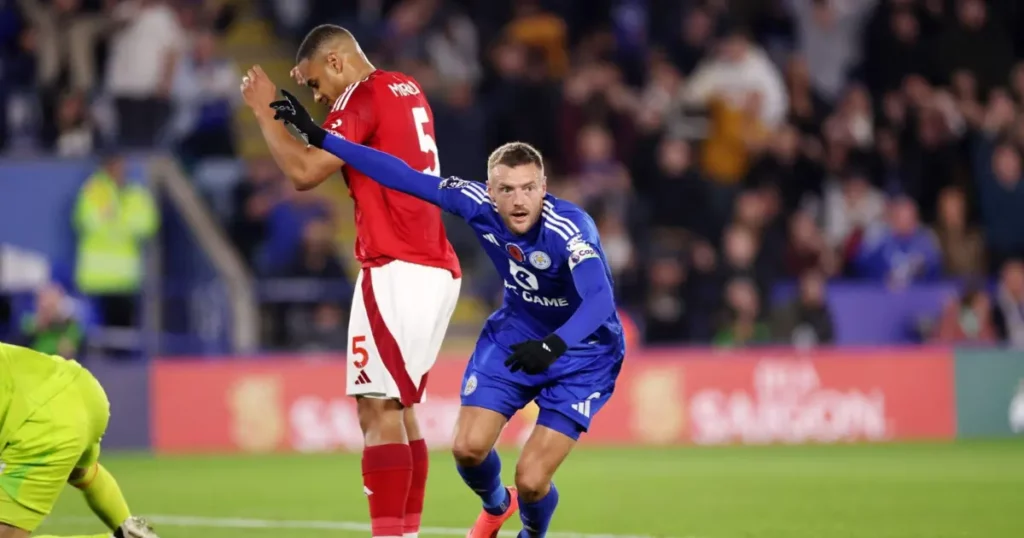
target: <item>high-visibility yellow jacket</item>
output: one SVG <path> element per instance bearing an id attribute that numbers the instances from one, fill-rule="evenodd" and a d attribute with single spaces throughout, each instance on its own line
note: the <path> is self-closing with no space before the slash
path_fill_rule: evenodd
<path id="1" fill-rule="evenodd" d="M 143 265 L 142 248 L 144 241 L 152 237 L 158 227 L 158 211 L 151 195 L 143 186 L 129 184 L 119 185 L 109 174 L 101 170 L 92 175 L 83 186 L 79 194 L 74 213 L 74 224 L 78 234 L 77 260 L 75 278 L 79 290 L 87 294 L 116 294 L 137 292 L 141 286 Z"/>

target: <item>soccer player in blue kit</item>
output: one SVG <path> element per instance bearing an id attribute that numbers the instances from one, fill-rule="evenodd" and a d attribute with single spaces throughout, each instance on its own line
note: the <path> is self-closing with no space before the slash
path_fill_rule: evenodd
<path id="1" fill-rule="evenodd" d="M 541 153 L 526 143 L 508 143 L 494 151 L 488 161 L 487 185 L 455 178 L 446 179 L 413 170 L 398 158 L 329 134 L 313 120 L 293 95 L 283 91 L 285 98 L 272 104 L 278 119 L 294 126 L 311 145 L 324 149 L 389 188 L 420 198 L 463 218 L 470 225 L 506 283 L 503 306 L 488 318 L 464 375 L 462 398 L 453 447 L 458 470 L 467 485 L 483 499 L 483 510 L 466 538 L 493 538 L 518 508 L 523 526 L 519 538 L 545 537 L 559 498 L 552 476 L 613 392 L 625 352 L 622 326 L 616 312 L 610 273 L 593 220 L 577 206 L 547 194 Z M 501 462 L 493 447 L 509 417 L 535 399 L 540 409 L 536 425 L 516 465 L 515 488 L 506 488 L 500 480 Z M 435 147 L 432 140 L 425 147 Z"/>

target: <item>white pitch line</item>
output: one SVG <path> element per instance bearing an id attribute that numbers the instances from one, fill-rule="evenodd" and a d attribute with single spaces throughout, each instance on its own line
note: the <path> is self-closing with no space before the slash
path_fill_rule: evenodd
<path id="1" fill-rule="evenodd" d="M 344 521 L 312 520 L 284 520 L 237 518 L 227 518 L 173 515 L 145 515 L 146 519 L 157 525 L 196 528 L 271 529 L 333 530 L 342 531 L 371 532 L 371 527 L 367 523 Z M 548 538 L 656 538 L 650 535 L 600 534 L 554 531 L 546 533 Z M 465 536 L 467 529 L 444 527 L 424 527 L 419 530 L 419 535 L 450 536 Z M 95 521 L 95 518 L 75 517 L 60 517 L 52 519 L 57 522 L 74 522 Z M 516 536 L 516 531 L 502 531 L 501 536 Z M 680 538 L 701 538 L 693 535 Z M 672 538 L 665 535 L 658 538 Z"/>

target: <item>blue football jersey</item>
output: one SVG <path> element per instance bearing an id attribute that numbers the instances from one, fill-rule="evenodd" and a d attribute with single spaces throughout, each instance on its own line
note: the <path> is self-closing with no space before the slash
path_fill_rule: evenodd
<path id="1" fill-rule="evenodd" d="M 572 270 L 580 263 L 601 263 L 608 280 L 612 282 L 611 272 L 601 245 L 595 224 L 588 214 L 576 205 L 549 195 L 544 199 L 541 222 L 525 235 L 517 235 L 508 230 L 482 183 L 448 177 L 440 183 L 440 205 L 444 210 L 462 217 L 475 232 L 483 248 L 504 280 L 504 298 L 502 307 L 490 316 L 484 329 L 497 342 L 506 347 L 524 340 L 544 338 L 566 323 L 582 302 L 573 279 Z M 569 353 L 588 354 L 606 354 L 611 350 L 624 348 L 623 330 L 617 314 L 613 312 L 597 330 L 571 349 Z"/>

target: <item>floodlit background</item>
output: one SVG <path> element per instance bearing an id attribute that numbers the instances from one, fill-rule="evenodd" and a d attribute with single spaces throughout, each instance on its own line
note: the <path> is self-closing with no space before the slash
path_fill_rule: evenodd
<path id="1" fill-rule="evenodd" d="M 583 205 L 599 225 L 631 346 L 615 397 L 558 478 L 563 497 L 552 536 L 667 536 L 676 538 L 1001 537 L 1024 536 L 1019 506 L 1024 482 L 1024 402 L 1024 3 L 1005 0 L 0 0 L 0 339 L 81 359 L 104 383 L 114 406 L 105 455 L 137 512 L 152 515 L 166 537 L 367 536 L 358 460 L 361 440 L 352 402 L 343 397 L 348 303 L 354 278 L 352 205 L 340 176 L 308 194 L 294 192 L 279 172 L 237 90 L 242 71 L 259 63 L 277 84 L 313 101 L 288 79 L 297 43 L 316 24 L 337 23 L 353 31 L 376 66 L 411 73 L 430 97 L 443 174 L 483 181 L 488 151 L 509 140 L 529 141 L 545 154 L 552 192 Z M 420 415 L 435 453 L 422 535 L 461 536 L 476 514 L 477 501 L 460 482 L 445 451 L 458 407 L 462 368 L 484 318 L 499 304 L 503 285 L 466 226 L 452 219 L 448 228 L 466 273 L 462 297 Z M 71 493 L 43 530 L 78 534 L 100 528 Z M 529 407 L 510 426 L 501 441 L 510 452 L 528 435 L 537 408 Z"/>

